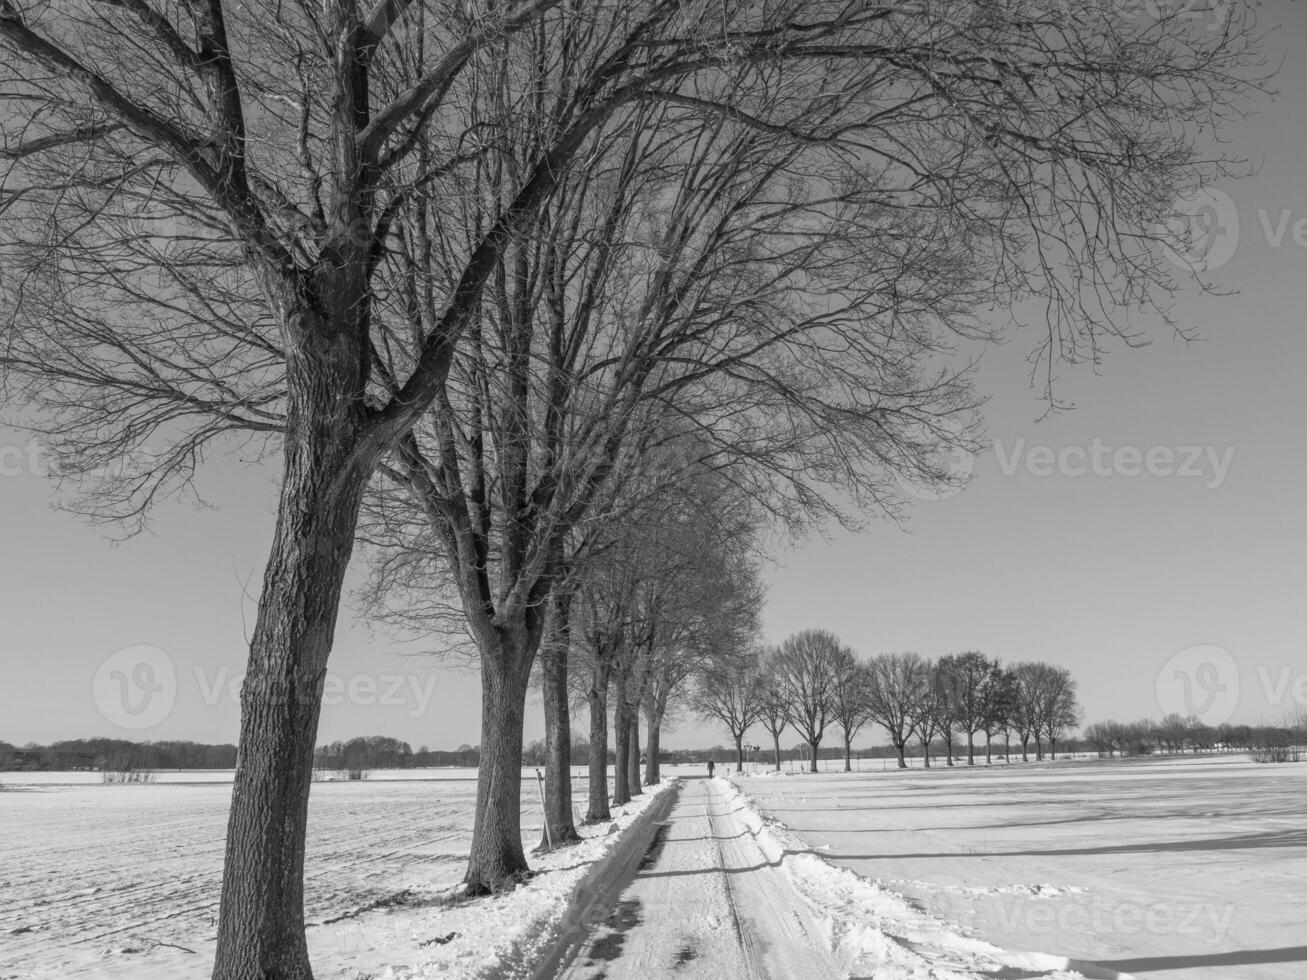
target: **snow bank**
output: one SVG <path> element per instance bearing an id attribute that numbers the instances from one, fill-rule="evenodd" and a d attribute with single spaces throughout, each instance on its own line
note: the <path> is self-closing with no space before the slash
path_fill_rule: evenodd
<path id="1" fill-rule="evenodd" d="M 619 851 L 634 827 L 677 782 L 674 778 L 646 789 L 633 803 L 614 808 L 612 822 L 580 829 L 584 841 L 552 853 L 530 857 L 533 876 L 510 893 L 466 901 L 454 900 L 456 889 L 405 893 L 402 903 L 308 931 L 311 958 L 317 977 L 353 978 L 363 975 L 381 980 L 426 980 L 430 978 L 509 978 L 530 976 L 535 963 L 587 907 L 576 899 L 594 868 Z"/>
<path id="2" fill-rule="evenodd" d="M 212 972 L 226 824 L 232 783 L 77 785 L 24 779 L 0 793 L 0 980 L 206 980 Z M 473 824 L 476 787 L 474 770 L 447 770 L 438 782 L 379 780 L 315 784 L 311 796 L 305 874 L 305 911 L 311 959 L 317 980 L 373 980 L 389 968 L 392 977 L 417 976 L 443 962 L 456 963 L 455 976 L 471 976 L 514 948 L 525 950 L 559 912 L 585 867 L 614 848 L 608 825 L 581 829 L 586 842 L 552 855 L 528 856 L 536 875 L 514 894 L 458 905 L 448 901 L 465 869 Z M 541 839 L 542 811 L 529 770 L 524 772 L 521 822 L 525 847 Z M 613 813 L 618 830 L 629 827 L 658 794 L 652 786 L 632 805 Z M 572 790 L 584 799 L 585 782 L 578 776 Z M 35 774 L 61 779 L 92 774 Z"/>
<path id="3" fill-rule="evenodd" d="M 772 863 L 783 868 L 796 888 L 823 921 L 829 948 L 846 962 L 854 975 L 871 975 L 880 980 L 974 980 L 978 977 L 1016 976 L 1054 980 L 1131 980 L 1130 975 L 1066 957 L 1034 952 L 1008 952 L 986 942 L 962 934 L 959 926 L 929 912 L 900 894 L 843 868 L 832 865 L 780 822 L 763 815 L 754 800 L 730 782 L 734 802 L 742 809 L 739 817 Z M 1030 886 L 1034 895 L 1044 886 Z"/>

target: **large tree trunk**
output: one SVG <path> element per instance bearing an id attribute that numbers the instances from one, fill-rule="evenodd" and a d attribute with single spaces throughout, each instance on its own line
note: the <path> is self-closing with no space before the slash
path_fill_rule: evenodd
<path id="1" fill-rule="evenodd" d="M 820 739 L 809 742 L 811 753 L 811 765 L 810 770 L 813 774 L 819 772 L 818 765 L 818 755 Z"/>
<path id="2" fill-rule="evenodd" d="M 844 756 L 844 772 L 852 772 L 851 759 L 851 738 L 846 734 L 843 740 Z"/>
<path id="3" fill-rule="evenodd" d="M 640 759 L 639 717 L 640 712 L 638 706 L 630 705 L 628 712 L 630 731 L 628 742 L 628 765 L 627 769 L 628 787 L 628 794 L 633 798 L 642 794 Z"/>
<path id="4" fill-rule="evenodd" d="M 947 754 L 946 761 L 946 767 L 954 767 L 954 742 L 951 736 L 945 739 L 945 745 Z"/>
<path id="5" fill-rule="evenodd" d="M 736 752 L 736 773 L 743 773 L 743 733 L 733 736 Z"/>
<path id="6" fill-rule="evenodd" d="M 570 594 L 551 593 L 550 610 L 552 621 L 548 644 L 542 652 L 542 684 L 546 728 L 545 797 L 544 817 L 546 825 L 540 844 L 558 846 L 578 842 L 580 837 L 574 824 L 571 773 L 571 724 L 568 693 L 568 659 L 570 643 Z"/>
<path id="7" fill-rule="evenodd" d="M 906 769 L 905 751 L 906 743 L 901 742 L 896 744 L 897 754 L 897 767 L 900 769 Z"/>
<path id="8" fill-rule="evenodd" d="M 1036 761 L 1043 761 L 1044 756 L 1042 736 L 1037 733 L 1034 736 L 1036 744 Z"/>
<path id="9" fill-rule="evenodd" d="M 930 753 L 930 744 L 929 740 L 925 740 L 921 741 L 923 752 L 924 768 L 931 768 Z"/>
<path id="10" fill-rule="evenodd" d="M 991 735 L 987 730 L 986 735 L 985 756 L 986 765 L 992 765 L 992 739 Z"/>
<path id="11" fill-rule="evenodd" d="M 476 808 L 468 869 L 464 880 L 468 895 L 487 894 L 519 879 L 528 869 L 521 839 L 520 804 L 525 703 L 533 652 L 526 638 L 505 638 L 498 650 L 482 651 L 482 705 L 481 738 Z"/>
<path id="12" fill-rule="evenodd" d="M 663 713 L 661 709 L 654 709 L 646 715 L 647 730 L 646 741 L 646 756 L 645 785 L 658 785 L 660 781 L 660 767 L 659 763 L 660 743 L 660 730 Z"/>
<path id="13" fill-rule="evenodd" d="M 241 696 L 240 740 L 227 832 L 213 976 L 217 980 L 308 980 L 311 976 L 304 930 L 303 871 L 308 803 L 322 692 L 345 572 L 350 558 L 362 495 L 376 456 L 365 446 L 357 399 L 359 365 L 343 335 L 315 322 L 306 329 L 322 328 L 290 351 L 288 417 L 285 430 L 284 467 L 274 539 L 266 568 Z"/>
<path id="14" fill-rule="evenodd" d="M 968 766 L 975 766 L 974 739 L 974 731 L 968 731 L 967 736 L 968 760 Z"/>
<path id="15" fill-rule="evenodd" d="M 781 751 L 780 746 L 779 731 L 772 733 L 774 748 L 775 771 L 781 771 Z"/>
<path id="16" fill-rule="evenodd" d="M 629 708 L 626 700 L 627 672 L 620 667 L 613 672 L 611 683 L 614 705 L 614 770 L 612 804 L 616 806 L 624 805 L 630 801 L 629 782 L 627 771 L 630 760 L 629 743 L 630 737 L 630 727 L 627 715 Z"/>
<path id="17" fill-rule="evenodd" d="M 588 822 L 606 821 L 611 819 L 607 782 L 607 693 L 611 666 L 606 662 L 600 662 L 593 670 L 591 688 L 587 695 L 590 715 L 589 737 L 590 745 L 588 804 L 586 818 Z"/>

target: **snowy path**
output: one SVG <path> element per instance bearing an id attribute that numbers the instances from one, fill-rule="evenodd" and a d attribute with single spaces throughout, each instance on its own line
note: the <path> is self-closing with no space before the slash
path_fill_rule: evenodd
<path id="1" fill-rule="evenodd" d="M 956 925 L 845 869 L 834 867 L 818 852 L 777 825 L 767 823 L 748 798 L 723 779 L 686 778 L 675 801 L 648 814 L 648 820 L 630 836 L 614 862 L 603 867 L 578 890 L 567 917 L 569 926 L 532 973 L 533 980 L 635 980 L 666 975 L 713 980 L 874 977 L 878 980 L 1091 979 L 1130 980 L 1128 975 L 1090 963 L 1038 952 L 1010 952 L 959 932 Z"/>
<path id="2" fill-rule="evenodd" d="M 688 779 L 630 884 L 620 894 L 614 914 L 591 931 L 560 976 L 580 980 L 643 978 L 673 971 L 682 977 L 744 978 L 785 977 L 824 978 L 844 975 L 828 954 L 819 924 L 777 863 L 771 863 L 740 816 L 743 804 L 728 799 L 724 784 L 709 779 Z"/>

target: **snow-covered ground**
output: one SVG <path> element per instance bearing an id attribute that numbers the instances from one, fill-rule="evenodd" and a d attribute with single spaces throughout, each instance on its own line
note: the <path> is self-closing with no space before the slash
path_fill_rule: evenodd
<path id="1" fill-rule="evenodd" d="M 764 817 L 734 785 L 721 778 L 686 780 L 654 836 L 631 835 L 629 845 L 643 849 L 638 865 L 630 861 L 599 890 L 608 914 L 591 916 L 581 935 L 566 936 L 539 977 L 566 980 L 638 980 L 670 974 L 689 980 L 790 980 L 842 980 L 868 976 L 881 980 L 1017 980 L 1127 980 L 1129 975 L 1059 955 L 1034 951 L 1009 951 L 960 931 L 957 926 L 902 896 L 830 863 L 795 836 Z"/>
<path id="2" fill-rule="evenodd" d="M 1245 759 L 1204 757 L 919 770 L 735 778 L 742 788 L 795 846 L 913 900 L 921 910 L 1009 953 L 1033 951 L 1096 964 L 1108 970 L 1156 980 L 1286 980 L 1307 975 L 1307 765 L 1253 765 Z"/>
<path id="3" fill-rule="evenodd" d="M 875 976 L 879 979 L 1126 977 L 1183 980 L 1298 978 L 1307 968 L 1307 819 L 1307 766 L 1256 766 L 1244 760 L 1192 758 L 920 770 L 743 777 L 688 780 L 673 810 L 648 793 L 579 846 L 531 861 L 538 874 L 511 895 L 452 905 L 446 900 L 464 871 L 476 776 L 469 769 L 375 774 L 368 781 L 315 783 L 311 803 L 306 895 L 310 950 L 317 976 L 339 980 L 527 976 L 544 950 L 573 977 L 675 974 L 727 980 L 736 965 L 748 975 Z M 148 785 L 100 785 L 84 778 L 4 776 L 0 797 L 0 980 L 94 977 L 169 980 L 207 977 L 210 968 L 230 775 L 174 773 Z M 533 847 L 541 835 L 539 800 L 529 770 L 524 773 L 523 843 Z M 584 799 L 584 777 L 577 771 L 576 801 Z"/>
<path id="4" fill-rule="evenodd" d="M 231 774 L 207 773 L 161 774 L 153 785 L 100 785 L 96 774 L 0 774 L 0 970 L 0 980 L 42 980 L 59 977 L 176 980 L 210 975 Z M 546 939 L 589 865 L 611 850 L 619 835 L 608 825 L 584 829 L 584 844 L 530 861 L 537 875 L 512 895 L 451 906 L 443 900 L 463 875 L 471 831 L 476 776 L 472 769 L 373 773 L 366 782 L 317 782 L 312 789 L 306 875 L 306 913 L 312 962 L 320 978 L 466 976 L 499 973 Z M 525 770 L 523 790 L 523 841 L 529 849 L 542 839 L 541 811 L 533 771 Z M 614 816 L 620 830 L 633 823 L 655 794 L 649 791 Z M 576 769 L 575 799 L 584 810 L 584 775 Z"/>

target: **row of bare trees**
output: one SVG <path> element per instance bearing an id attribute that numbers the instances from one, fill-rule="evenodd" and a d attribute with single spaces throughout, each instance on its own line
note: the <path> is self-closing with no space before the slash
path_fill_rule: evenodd
<path id="1" fill-rule="evenodd" d="M 985 735 L 985 762 L 992 761 L 992 741 L 1002 735 L 1005 758 L 1010 758 L 1012 737 L 1019 741 L 1023 760 L 1028 760 L 1031 741 L 1035 743 L 1036 759 L 1044 759 L 1044 745 L 1055 760 L 1057 743 L 1079 723 L 1077 683 L 1068 668 L 1040 662 L 1022 662 L 1007 666 L 975 650 L 930 660 L 915 653 L 888 653 L 863 660 L 829 631 L 806 630 L 789 637 L 778 647 L 700 674 L 693 703 L 700 715 L 724 724 L 735 743 L 738 769 L 743 765 L 743 737 L 757 723 L 771 736 L 776 769 L 780 768 L 780 735 L 789 726 L 807 743 L 812 770 L 817 771 L 818 752 L 828 729 L 837 730 L 842 741 L 845 772 L 851 769 L 853 739 L 869 722 L 881 727 L 897 752 L 899 768 L 906 767 L 905 750 L 914 739 L 920 744 L 928 768 L 932 743 L 943 743 L 947 765 L 953 766 L 957 741 L 964 738 L 968 765 L 975 765 L 977 735 Z"/>
<path id="2" fill-rule="evenodd" d="M 609 804 L 624 805 L 646 785 L 659 783 L 660 735 L 665 723 L 676 713 L 690 675 L 705 664 L 721 662 L 752 642 L 763 597 L 757 570 L 757 516 L 747 500 L 718 474 L 703 473 L 674 490 L 667 490 L 637 509 L 577 573 L 570 583 L 570 649 L 562 632 L 554 633 L 545 660 L 568 657 L 558 669 L 568 676 L 573 698 L 588 706 L 590 747 L 587 821 L 609 820 Z M 614 761 L 611 798 L 608 792 L 606 718 L 612 723 Z M 569 737 L 561 718 L 546 737 L 551 749 Z M 570 813 L 553 812 L 549 815 L 570 825 Z M 568 776 L 559 759 L 557 777 L 561 786 Z M 557 712 L 546 697 L 546 721 Z M 647 763 L 643 775 L 639 767 L 642 755 Z"/>
<path id="3" fill-rule="evenodd" d="M 1257 79 L 1252 13 L 1236 9 L 1214 33 L 1175 13 L 1123 18 L 1112 6 L 1026 3 L 869 5 L 838 0 L 255 0 L 0 0 L 0 358 L 8 420 L 38 434 L 54 454 L 67 504 L 94 519 L 139 527 L 159 499 L 196 491 L 207 459 L 280 457 L 277 516 L 250 646 L 218 923 L 215 980 L 309 980 L 303 911 L 304 839 L 322 689 L 349 562 L 361 540 L 376 572 L 365 607 L 421 630 L 465 635 L 482 675 L 481 759 L 467 891 L 495 891 L 527 871 L 518 821 L 524 703 L 545 639 L 626 625 L 630 647 L 658 645 L 658 602 L 631 598 L 641 615 L 609 618 L 620 574 L 601 579 L 599 597 L 580 598 L 630 515 L 692 473 L 710 473 L 790 530 L 838 513 L 834 501 L 897 515 L 900 478 L 919 486 L 954 482 L 939 453 L 975 445 L 977 400 L 952 345 L 993 340 L 999 330 L 987 313 L 1036 300 L 1041 364 L 1097 358 L 1106 337 L 1134 341 L 1124 310 L 1165 306 L 1174 273 L 1158 249 L 1175 195 L 1229 171 L 1197 142 Z M 596 654 L 624 719 L 632 713 L 629 689 L 658 691 L 658 671 Z M 554 726 L 564 715 L 572 641 L 550 639 L 541 674 Z"/>

